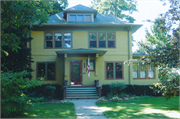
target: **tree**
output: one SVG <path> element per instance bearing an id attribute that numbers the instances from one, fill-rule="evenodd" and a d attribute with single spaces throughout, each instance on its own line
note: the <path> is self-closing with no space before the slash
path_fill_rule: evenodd
<path id="1" fill-rule="evenodd" d="M 180 27 L 180 15 L 179 17 L 180 11 L 180 2 L 177 0 L 168 0 L 170 4 L 170 8 L 165 14 L 161 14 L 160 17 L 155 20 L 153 25 L 152 34 L 151 34 L 147 31 L 146 30 L 146 35 L 147 43 L 146 44 L 139 42 L 140 46 L 145 52 L 146 53 L 150 55 L 142 56 L 141 61 L 148 65 L 149 64 L 159 68 L 159 82 L 154 85 L 159 89 L 154 88 L 156 92 L 162 92 L 164 96 L 168 99 L 173 95 L 171 94 L 177 95 L 179 91 L 180 88 L 179 83 L 179 75 L 175 74 L 171 75 L 168 73 L 170 72 L 172 68 L 179 69 L 179 53 Z M 162 1 L 167 2 L 167 1 L 164 0 Z"/>
<path id="2" fill-rule="evenodd" d="M 122 19 L 124 19 L 128 21 L 129 22 L 133 23 L 136 20 L 131 16 L 124 13 L 125 12 L 129 12 L 127 13 L 131 14 L 135 11 L 137 11 L 136 6 L 137 5 L 135 0 L 94 0 L 90 3 L 92 4 L 91 7 L 97 10 L 98 10 L 99 13 L 106 14 L 121 18 Z"/>
<path id="3" fill-rule="evenodd" d="M 1 6 L 2 12 L 1 10 L 2 20 L 1 18 L 2 30 L 1 34 L 2 36 L 1 50 L 2 54 L 1 56 L 2 62 L 2 70 L 7 71 L 9 70 L 14 72 L 18 72 L 26 70 L 29 72 L 33 71 L 30 67 L 31 61 L 32 63 L 31 53 L 31 49 L 27 47 L 27 42 L 31 41 L 33 38 L 29 36 L 31 29 L 36 21 L 41 25 L 47 22 L 49 15 L 52 15 L 63 10 L 68 4 L 66 0 L 57 0 L 55 1 L 5 1 L 1 2 Z"/>

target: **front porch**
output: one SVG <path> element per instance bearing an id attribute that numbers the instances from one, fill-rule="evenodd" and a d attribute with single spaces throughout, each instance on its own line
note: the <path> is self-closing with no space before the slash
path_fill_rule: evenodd
<path id="1" fill-rule="evenodd" d="M 66 80 L 64 81 L 63 92 L 63 99 L 96 99 L 100 97 L 101 97 L 101 86 L 99 86 L 99 80 L 94 80 L 95 85 L 83 86 L 81 85 L 77 86 L 73 85 L 75 86 L 70 86 L 66 85 L 68 84 L 68 81 Z"/>

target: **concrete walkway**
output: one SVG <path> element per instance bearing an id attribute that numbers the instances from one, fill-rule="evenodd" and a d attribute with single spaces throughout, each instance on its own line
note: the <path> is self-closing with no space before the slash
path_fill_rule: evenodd
<path id="1" fill-rule="evenodd" d="M 75 107 L 75 111 L 77 115 L 77 119 L 97 119 L 95 118 L 103 119 L 107 119 L 107 117 L 103 115 L 103 113 L 99 107 L 97 105 L 96 107 L 95 101 L 96 103 L 97 99 L 78 99 L 80 100 L 76 99 L 69 100 L 71 99 L 67 100 L 68 101 L 74 103 Z"/>

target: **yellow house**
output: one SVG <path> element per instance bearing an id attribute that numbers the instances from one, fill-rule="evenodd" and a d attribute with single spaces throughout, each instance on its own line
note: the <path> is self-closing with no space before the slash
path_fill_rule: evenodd
<path id="1" fill-rule="evenodd" d="M 31 66 L 35 70 L 32 74 L 33 78 L 37 79 L 40 77 L 44 77 L 46 81 L 44 82 L 47 84 L 59 84 L 64 86 L 64 98 L 68 98 L 68 93 L 76 89 L 81 91 L 85 88 L 89 87 L 89 90 L 100 89 L 103 84 L 109 84 L 113 82 L 121 82 L 126 84 L 147 85 L 152 84 L 158 81 L 157 69 L 150 66 L 145 66 L 141 64 L 134 63 L 129 66 L 123 63 L 126 61 L 133 58 L 138 58 L 139 55 L 133 55 L 132 50 L 132 34 L 139 29 L 142 25 L 138 24 L 128 23 L 114 16 L 99 14 L 96 10 L 82 5 L 78 5 L 67 9 L 60 13 L 50 16 L 49 21 L 41 27 L 35 24 L 31 35 L 34 39 L 31 41 L 30 46 L 32 50 L 32 57 L 34 61 Z M 87 71 L 88 57 L 90 57 L 90 77 L 88 77 Z M 100 96 L 100 90 L 97 95 Z"/>

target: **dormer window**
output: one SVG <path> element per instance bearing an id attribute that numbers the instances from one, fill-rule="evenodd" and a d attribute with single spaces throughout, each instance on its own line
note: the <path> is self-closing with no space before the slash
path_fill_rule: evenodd
<path id="1" fill-rule="evenodd" d="M 71 13 L 70 12 L 68 21 L 71 22 L 92 22 L 92 14 L 79 14 Z"/>

